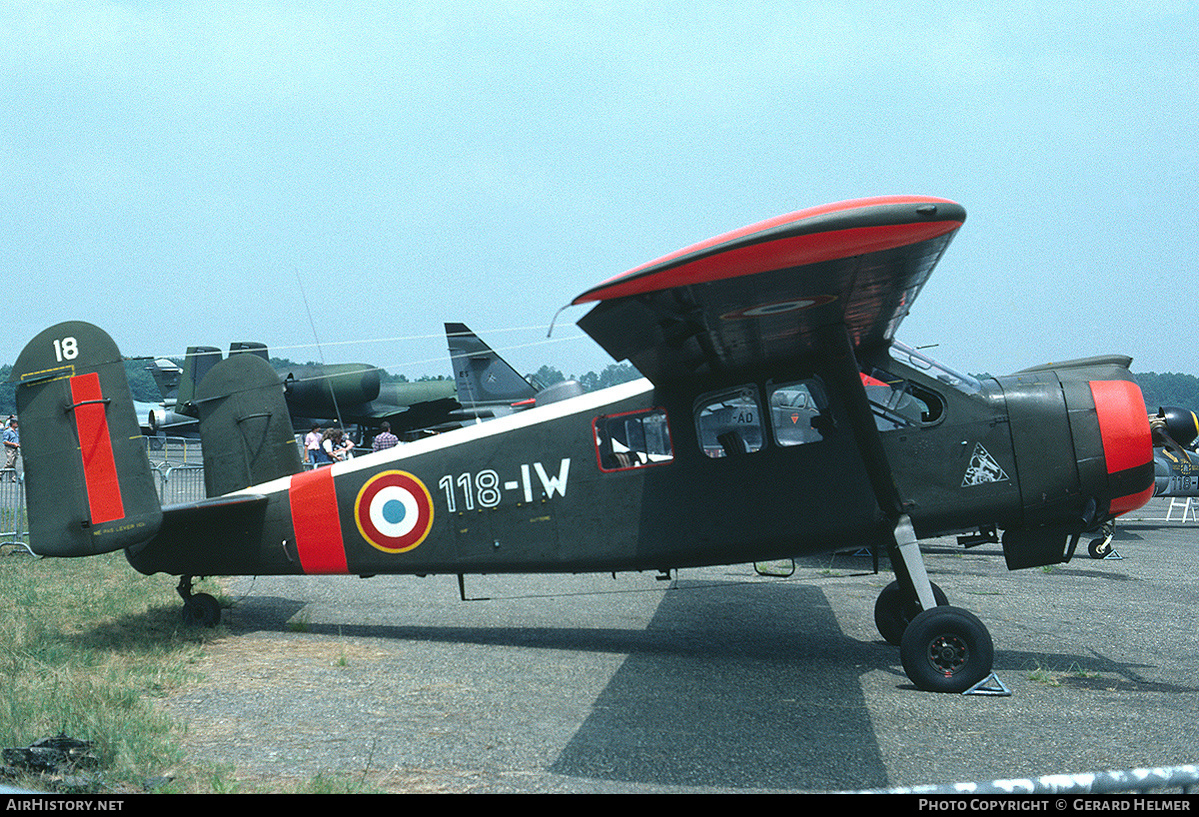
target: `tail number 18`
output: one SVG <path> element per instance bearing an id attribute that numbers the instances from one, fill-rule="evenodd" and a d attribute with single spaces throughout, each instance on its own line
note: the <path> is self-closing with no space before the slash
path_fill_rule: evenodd
<path id="1" fill-rule="evenodd" d="M 53 343 L 56 359 L 59 362 L 75 359 L 79 353 L 78 345 L 75 337 L 70 336 L 60 339 L 54 339 Z"/>

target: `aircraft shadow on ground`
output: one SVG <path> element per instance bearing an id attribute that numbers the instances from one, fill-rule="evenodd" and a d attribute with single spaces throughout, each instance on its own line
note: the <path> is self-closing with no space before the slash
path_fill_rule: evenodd
<path id="1" fill-rule="evenodd" d="M 821 589 L 795 584 L 756 584 L 729 588 L 718 593 L 670 593 L 660 605 L 648 629 L 680 634 L 684 641 L 675 655 L 632 651 L 597 699 L 590 714 L 549 770 L 564 775 L 657 784 L 762 789 L 837 789 L 886 785 L 887 776 L 859 681 L 861 671 L 889 660 L 890 649 L 849 639 L 841 631 Z"/>
<path id="2" fill-rule="evenodd" d="M 546 770 L 562 776 L 653 785 L 750 789 L 840 790 L 891 786 L 862 689 L 861 676 L 878 670 L 892 678 L 898 694 L 921 695 L 902 672 L 897 649 L 880 640 L 858 641 L 843 634 L 822 589 L 793 582 L 743 582 L 685 581 L 664 595 L 645 629 L 569 626 L 478 626 L 398 625 L 312 622 L 303 629 L 316 635 L 607 653 L 627 656 L 591 705 L 590 712 Z M 1193 693 L 1199 690 L 1151 681 L 1141 674 L 1149 665 L 1120 663 L 1100 654 L 1048 653 L 998 649 L 994 665 L 1001 678 L 1046 670 L 1056 685 L 1127 691 Z M 305 603 L 284 597 L 252 596 L 239 603 L 236 630 L 284 631 Z"/>
<path id="3" fill-rule="evenodd" d="M 666 592 L 647 628 L 365 625 L 312 623 L 306 632 L 339 636 L 606 652 L 628 655 L 593 704 L 589 715 L 547 771 L 565 776 L 648 784 L 753 789 L 836 789 L 887 785 L 887 777 L 859 681 L 860 674 L 876 668 L 895 673 L 896 651 L 882 642 L 860 642 L 844 636 L 821 589 L 791 583 L 691 582 Z M 303 605 L 277 597 L 251 597 L 238 606 L 242 625 L 253 622 L 253 629 L 285 629 L 281 623 Z"/>

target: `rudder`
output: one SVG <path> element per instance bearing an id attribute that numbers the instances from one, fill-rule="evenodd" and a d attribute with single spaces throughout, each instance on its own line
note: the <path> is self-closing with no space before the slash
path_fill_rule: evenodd
<path id="1" fill-rule="evenodd" d="M 161 508 L 119 350 L 106 332 L 86 322 L 70 321 L 45 329 L 25 346 L 14 366 L 10 382 L 16 383 L 16 397 L 25 470 L 25 488 L 29 522 L 30 549 L 42 556 L 87 556 L 123 549 L 152 537 L 162 524 Z"/>

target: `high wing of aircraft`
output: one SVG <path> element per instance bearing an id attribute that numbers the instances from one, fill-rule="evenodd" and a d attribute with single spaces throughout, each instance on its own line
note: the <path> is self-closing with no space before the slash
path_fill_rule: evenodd
<path id="1" fill-rule="evenodd" d="M 770 560 L 861 545 L 886 550 L 897 577 L 876 602 L 875 622 L 918 688 L 962 692 L 989 676 L 994 658 L 991 636 L 976 615 L 955 606 L 927 579 L 918 538 L 967 531 L 969 542 L 1000 542 L 1011 570 L 1067 561 L 1083 533 L 1145 503 L 1153 490 L 1149 419 L 1124 357 L 1086 359 L 982 381 L 955 372 L 894 341 L 895 332 L 966 217 L 963 207 L 946 199 L 901 196 L 850 201 L 792 213 L 691 246 L 587 290 L 573 302 L 596 304 L 578 323 L 618 360 L 629 359 L 647 379 L 551 403 L 313 471 L 302 472 L 278 375 L 254 355 L 233 355 L 213 366 L 196 388 L 209 500 L 161 508 L 141 446 L 117 347 L 102 330 L 82 322 L 59 323 L 30 340 L 13 370 L 22 422 L 31 547 L 43 555 L 78 556 L 123 549 L 137 571 L 179 575 L 185 615 L 208 623 L 220 618 L 215 599 L 192 591 L 192 576 L 254 574 L 440 574 L 657 570 Z"/>

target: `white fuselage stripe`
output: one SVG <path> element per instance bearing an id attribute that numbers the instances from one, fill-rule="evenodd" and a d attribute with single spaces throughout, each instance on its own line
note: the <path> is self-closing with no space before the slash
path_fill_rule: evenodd
<path id="1" fill-rule="evenodd" d="M 501 434 L 576 414 L 594 412 L 597 408 L 624 400 L 653 390 L 653 384 L 645 378 L 547 405 L 526 410 L 485 422 L 475 424 L 375 453 L 364 455 L 329 466 L 335 479 L 338 475 L 364 470 L 372 470 L 422 454 L 452 447 L 471 441 Z M 291 480 L 288 476 L 233 492 L 229 495 L 266 494 L 288 490 Z"/>

